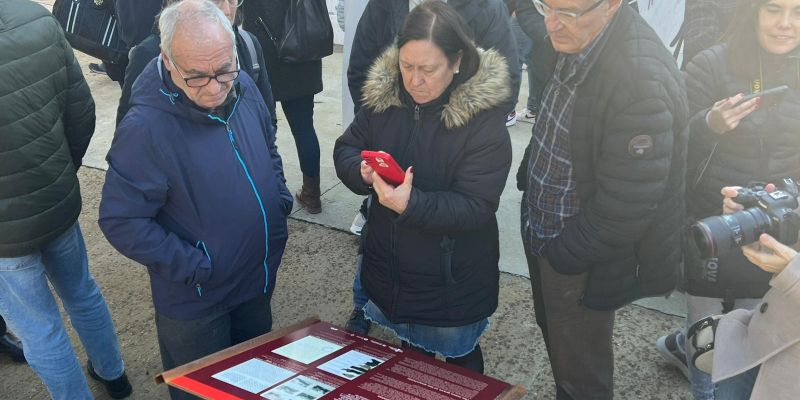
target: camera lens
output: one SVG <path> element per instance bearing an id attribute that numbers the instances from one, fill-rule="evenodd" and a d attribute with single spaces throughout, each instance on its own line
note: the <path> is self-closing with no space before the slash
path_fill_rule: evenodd
<path id="1" fill-rule="evenodd" d="M 709 217 L 695 223 L 691 228 L 692 239 L 701 257 L 706 258 L 716 257 L 731 250 L 753 242 L 763 233 L 769 232 L 771 227 L 771 221 L 766 212 L 759 208 L 755 207 L 732 214 Z"/>

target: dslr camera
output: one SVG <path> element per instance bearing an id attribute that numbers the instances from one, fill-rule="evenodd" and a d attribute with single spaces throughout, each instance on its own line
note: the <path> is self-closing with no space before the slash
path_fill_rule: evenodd
<path id="1" fill-rule="evenodd" d="M 707 259 L 714 257 L 758 240 L 761 234 L 766 233 L 772 236 L 783 244 L 792 245 L 798 241 L 798 233 L 800 229 L 800 217 L 794 211 L 798 206 L 798 189 L 796 183 L 790 178 L 784 178 L 782 184 L 783 189 L 767 193 L 763 184 L 752 184 L 738 190 L 738 194 L 733 200 L 745 206 L 744 210 L 735 213 L 709 217 L 699 221 L 691 226 L 691 235 L 694 244 L 702 257 Z"/>

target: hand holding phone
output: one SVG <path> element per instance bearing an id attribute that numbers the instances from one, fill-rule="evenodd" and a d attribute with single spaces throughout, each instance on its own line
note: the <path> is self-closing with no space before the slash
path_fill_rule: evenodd
<path id="1" fill-rule="evenodd" d="M 405 173 L 389 153 L 378 151 L 373 151 L 365 150 L 361 152 L 362 158 L 368 166 L 372 168 L 375 172 L 379 174 L 384 181 L 395 186 L 402 184 L 405 178 Z"/>
<path id="2" fill-rule="evenodd" d="M 782 94 L 789 90 L 789 88 L 787 85 L 784 85 L 753 93 L 743 97 L 738 104 L 745 102 L 757 97 L 761 97 L 762 98 Z"/>

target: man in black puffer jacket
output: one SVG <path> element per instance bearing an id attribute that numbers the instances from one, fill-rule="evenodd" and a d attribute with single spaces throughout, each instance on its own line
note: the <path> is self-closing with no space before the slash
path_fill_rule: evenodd
<path id="1" fill-rule="evenodd" d="M 84 399 L 93 397 L 71 345 L 57 306 L 47 282 L 54 286 L 88 355 L 88 372 L 91 377 L 102 382 L 114 398 L 123 398 L 131 393 L 113 324 L 105 301 L 89 271 L 86 250 L 77 220 L 81 210 L 81 199 L 77 171 L 95 128 L 95 112 L 93 99 L 78 64 L 59 24 L 46 9 L 27 0 L 0 0 L 0 73 L 7 78 L 0 81 L 0 106 L 4 111 L 0 117 L 0 229 L 0 313 L 23 344 L 27 361 L 44 383 L 53 399 Z"/>
<path id="2" fill-rule="evenodd" d="M 552 47 L 558 52 L 551 78 L 542 95 L 542 103 L 527 156 L 518 177 L 524 192 L 522 204 L 522 233 L 532 280 L 536 318 L 546 340 L 559 399 L 608 399 L 613 397 L 613 364 L 612 335 L 615 309 L 642 297 L 668 294 L 675 286 L 681 261 L 687 106 L 684 82 L 672 57 L 656 34 L 638 14 L 621 0 L 548 0 L 547 4 L 536 2 L 545 20 Z"/>

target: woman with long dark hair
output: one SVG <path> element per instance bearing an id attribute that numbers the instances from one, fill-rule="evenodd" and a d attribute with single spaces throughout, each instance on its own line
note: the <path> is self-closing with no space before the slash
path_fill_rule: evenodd
<path id="1" fill-rule="evenodd" d="M 447 361 L 479 372 L 483 372 L 483 358 L 478 339 L 488 327 L 488 317 L 496 310 L 499 290 L 499 245 L 496 212 L 510 166 L 511 146 L 505 127 L 505 111 L 500 105 L 509 94 L 508 70 L 502 57 L 495 52 L 476 49 L 463 19 L 445 2 L 431 1 L 418 6 L 408 15 L 394 45 L 375 61 L 364 88 L 364 104 L 347 130 L 336 142 L 334 156 L 337 173 L 343 183 L 355 193 L 372 197 L 367 223 L 362 232 L 361 281 L 370 300 L 363 310 L 368 319 L 393 331 L 407 346 L 426 353 L 443 355 Z M 361 150 L 386 151 L 406 170 L 404 183 L 394 187 L 362 161 Z"/>
<path id="2" fill-rule="evenodd" d="M 687 93 L 691 114 L 687 180 L 687 207 L 689 216 L 694 220 L 721 214 L 722 188 L 726 186 L 744 186 L 751 182 L 779 182 L 788 177 L 796 179 L 800 177 L 800 61 L 798 57 L 800 40 L 800 0 L 740 0 L 729 29 L 719 44 L 701 52 L 690 61 L 686 68 Z M 687 324 L 709 315 L 729 311 L 734 308 L 752 308 L 767 290 L 771 276 L 746 260 L 739 250 L 723 254 L 717 259 L 704 260 L 689 246 L 685 260 L 688 301 Z M 689 353 L 690 378 L 696 399 L 714 399 L 714 388 L 708 375 L 693 369 Z M 662 338 L 658 343 L 663 356 L 680 353 L 681 333 Z M 758 96 L 750 100 L 743 100 L 749 93 L 758 93 L 786 84 L 790 89 L 779 95 Z"/>

